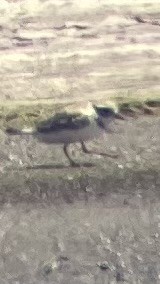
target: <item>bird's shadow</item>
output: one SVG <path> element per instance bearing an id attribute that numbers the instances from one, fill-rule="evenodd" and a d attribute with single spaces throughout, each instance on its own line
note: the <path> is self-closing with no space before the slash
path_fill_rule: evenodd
<path id="1" fill-rule="evenodd" d="M 55 164 L 57 165 L 51 164 L 46 164 L 48 165 L 42 164 L 39 165 L 27 166 L 22 169 L 29 170 L 39 170 L 41 169 L 45 170 L 49 169 L 47 170 L 56 169 L 60 169 L 75 168 L 87 167 L 87 168 L 96 166 L 92 163 L 83 163 L 81 164 L 75 164 L 74 166 L 61 164 Z"/>

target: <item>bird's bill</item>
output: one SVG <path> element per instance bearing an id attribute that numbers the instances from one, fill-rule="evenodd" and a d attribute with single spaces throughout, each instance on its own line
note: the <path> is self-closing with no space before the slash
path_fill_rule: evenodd
<path id="1" fill-rule="evenodd" d="M 115 114 L 115 119 L 124 120 L 126 120 L 124 116 L 122 114 L 118 113 Z"/>

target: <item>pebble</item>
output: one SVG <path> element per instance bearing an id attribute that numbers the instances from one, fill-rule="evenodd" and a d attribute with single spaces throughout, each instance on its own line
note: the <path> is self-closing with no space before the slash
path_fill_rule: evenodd
<path id="1" fill-rule="evenodd" d="M 101 270 L 105 270 L 110 269 L 110 268 L 107 261 L 103 261 L 105 262 L 99 262 L 98 261 L 97 266 L 99 266 Z"/>

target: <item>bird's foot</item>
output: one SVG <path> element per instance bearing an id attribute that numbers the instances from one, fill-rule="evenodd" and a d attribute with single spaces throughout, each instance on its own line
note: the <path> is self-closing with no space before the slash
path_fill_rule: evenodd
<path id="1" fill-rule="evenodd" d="M 70 166 L 73 167 L 80 167 L 81 165 L 80 164 L 73 161 L 70 161 Z"/>
<path id="2" fill-rule="evenodd" d="M 94 154 L 92 155 L 96 154 L 94 155 L 104 156 L 115 159 L 116 159 L 120 156 L 117 154 L 109 154 L 95 151 L 91 150 L 89 150 L 86 146 L 84 142 L 81 142 L 83 152 L 87 154 Z"/>
<path id="3" fill-rule="evenodd" d="M 86 163 L 88 162 L 80 164 L 75 162 L 70 162 L 70 166 L 73 167 L 77 168 L 82 167 L 91 167 L 96 166 L 92 163 L 88 163 L 90 162 Z"/>
<path id="4" fill-rule="evenodd" d="M 99 153 L 99 155 L 107 157 L 114 159 L 116 159 L 120 156 L 117 154 L 111 154 L 103 153 Z"/>
<path id="5" fill-rule="evenodd" d="M 120 156 L 117 154 L 111 154 L 100 152 L 93 151 L 91 152 L 90 150 L 90 154 L 94 154 L 95 155 L 107 157 L 115 159 L 116 159 Z"/>

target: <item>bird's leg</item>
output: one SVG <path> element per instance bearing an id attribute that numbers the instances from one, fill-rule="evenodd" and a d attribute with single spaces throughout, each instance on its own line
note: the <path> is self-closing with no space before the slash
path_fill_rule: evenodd
<path id="1" fill-rule="evenodd" d="M 116 154 L 109 154 L 95 151 L 89 150 L 87 148 L 84 142 L 82 140 L 81 142 L 82 150 L 84 153 L 91 154 L 95 154 L 108 157 L 113 158 L 118 158 L 118 155 Z"/>
<path id="2" fill-rule="evenodd" d="M 68 152 L 68 148 L 69 144 L 64 144 L 64 145 L 63 149 L 65 154 L 69 161 L 71 166 L 74 167 L 76 167 L 80 165 L 74 161 L 70 156 Z"/>
<path id="3" fill-rule="evenodd" d="M 83 152 L 88 154 L 92 154 L 93 152 L 90 150 L 88 150 L 84 142 L 83 141 L 81 142 L 82 150 Z"/>

